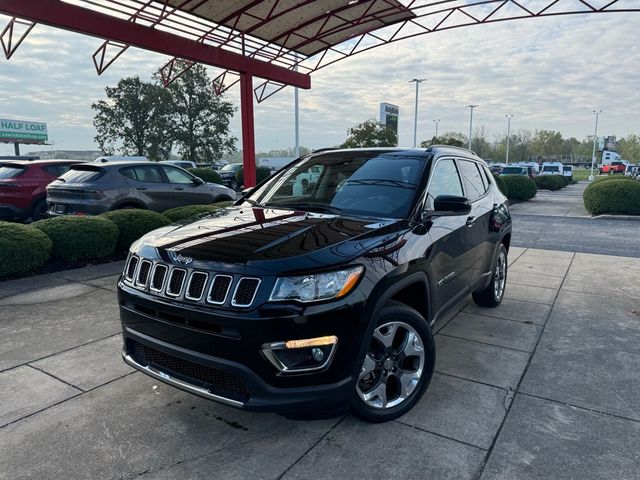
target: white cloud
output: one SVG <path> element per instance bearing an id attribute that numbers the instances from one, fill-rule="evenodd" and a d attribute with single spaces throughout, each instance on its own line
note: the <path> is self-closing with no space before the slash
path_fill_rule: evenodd
<path id="1" fill-rule="evenodd" d="M 420 88 L 419 140 L 433 136 L 435 118 L 441 119 L 440 131 L 468 131 L 468 103 L 480 104 L 474 114 L 474 125 L 487 127 L 492 135 L 506 131 L 505 113 L 514 113 L 512 128 L 543 128 L 560 130 L 565 136 L 585 137 L 593 131 L 593 108 L 605 108 L 605 114 L 601 118 L 601 133 L 621 136 L 640 130 L 638 123 L 640 44 L 639 15 L 608 13 L 514 21 L 448 30 L 395 43 L 360 54 L 313 73 L 311 90 L 301 92 L 301 144 L 312 147 L 331 146 L 343 142 L 348 128 L 378 114 L 378 102 L 386 101 L 400 106 L 400 138 L 402 144 L 408 145 L 413 139 L 414 87 L 408 81 L 416 76 L 429 78 Z M 94 149 L 91 103 L 103 96 L 105 86 L 115 84 L 122 76 L 135 75 L 145 78 L 166 61 L 165 56 L 130 48 L 100 78 L 96 75 L 90 55 L 101 44 L 100 40 L 37 25 L 11 61 L 0 60 L 0 116 L 48 121 L 51 138 L 67 148 Z M 293 142 L 293 90 L 288 88 L 255 107 L 257 149 L 292 146 Z M 241 137 L 239 111 L 232 123 L 233 134 Z M 228 97 L 239 107 L 238 86 L 229 90 Z M 12 152 L 12 146 L 0 144 L 0 154 Z M 0 26 L 9 19 L 0 16 Z M 211 69 L 213 75 L 221 70 Z"/>

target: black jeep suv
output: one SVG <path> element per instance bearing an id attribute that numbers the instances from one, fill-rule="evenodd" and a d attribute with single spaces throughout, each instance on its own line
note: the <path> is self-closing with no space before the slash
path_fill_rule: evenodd
<path id="1" fill-rule="evenodd" d="M 127 363 L 153 377 L 187 391 L 233 406 L 256 411 L 275 411 L 291 416 L 343 412 L 349 404 L 362 419 L 377 422 L 393 419 L 408 411 L 421 397 L 431 380 L 436 358 L 431 326 L 470 293 L 477 304 L 491 307 L 500 304 L 505 289 L 511 222 L 505 196 L 500 192 L 485 162 L 468 150 L 437 145 L 427 149 L 364 149 L 320 151 L 308 155 L 269 178 L 233 206 L 182 224 L 175 224 L 152 232 L 133 244 L 119 286 L 119 303 L 124 336 L 123 356 Z"/>

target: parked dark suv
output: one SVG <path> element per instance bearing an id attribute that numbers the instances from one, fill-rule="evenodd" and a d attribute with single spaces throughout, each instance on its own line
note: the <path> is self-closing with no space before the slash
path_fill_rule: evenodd
<path id="1" fill-rule="evenodd" d="M 154 231 L 133 244 L 118 289 L 126 362 L 151 376 L 182 389 L 236 407 L 257 411 L 276 411 L 293 417 L 312 412 L 340 413 L 349 405 L 363 419 L 376 422 L 394 419 L 412 408 L 427 388 L 434 369 L 435 349 L 431 326 L 471 292 L 476 303 L 493 308 L 501 302 L 505 288 L 511 221 L 505 197 L 498 189 L 485 162 L 466 149 L 436 146 L 425 149 L 363 149 L 314 152 L 268 179 L 234 205 L 188 224 L 170 226 Z M 321 169 L 314 185 L 304 189 L 302 179 Z"/>
<path id="2" fill-rule="evenodd" d="M 206 182 L 179 167 L 146 161 L 144 162 L 132 162 L 96 163 L 75 165 L 67 172 L 47 187 L 48 214 L 52 216 L 74 214 L 94 215 L 121 208 L 143 208 L 159 212 L 176 207 L 197 204 L 207 204 L 235 199 L 234 191 L 222 185 Z"/>

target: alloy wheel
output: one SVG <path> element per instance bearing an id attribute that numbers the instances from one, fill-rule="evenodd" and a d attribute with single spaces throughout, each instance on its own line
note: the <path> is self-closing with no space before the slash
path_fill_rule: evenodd
<path id="1" fill-rule="evenodd" d="M 400 404 L 410 397 L 418 385 L 425 366 L 425 352 L 423 342 L 416 330 L 411 326 L 403 322 L 396 321 L 383 324 L 375 329 L 371 343 L 360 372 L 356 388 L 359 396 L 366 405 L 379 409 L 386 409 L 394 407 Z"/>
<path id="2" fill-rule="evenodd" d="M 496 266 L 494 274 L 494 292 L 496 300 L 501 300 L 502 296 L 503 296 L 506 282 L 506 278 L 507 266 L 506 256 L 504 252 L 500 251 L 497 259 Z"/>

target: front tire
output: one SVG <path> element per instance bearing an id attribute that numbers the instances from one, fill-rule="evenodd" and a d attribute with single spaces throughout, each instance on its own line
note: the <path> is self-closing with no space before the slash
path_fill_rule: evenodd
<path id="1" fill-rule="evenodd" d="M 31 214 L 31 218 L 34 222 L 42 219 L 47 217 L 47 207 L 45 199 L 40 199 L 33 205 Z"/>
<path id="2" fill-rule="evenodd" d="M 504 244 L 500 244 L 493 269 L 493 273 L 489 285 L 480 291 L 474 292 L 472 296 L 475 303 L 484 307 L 496 307 L 501 304 L 506 286 L 508 265 L 506 248 Z"/>
<path id="3" fill-rule="evenodd" d="M 417 311 L 402 303 L 391 301 L 381 311 L 376 319 L 375 330 L 357 378 L 352 405 L 352 409 L 355 415 L 368 422 L 376 423 L 385 422 L 400 417 L 411 409 L 420 399 L 426 390 L 431 380 L 435 364 L 435 343 L 429 324 Z"/>

